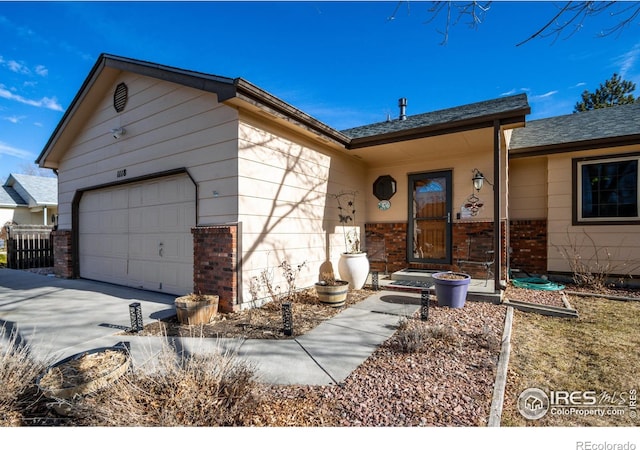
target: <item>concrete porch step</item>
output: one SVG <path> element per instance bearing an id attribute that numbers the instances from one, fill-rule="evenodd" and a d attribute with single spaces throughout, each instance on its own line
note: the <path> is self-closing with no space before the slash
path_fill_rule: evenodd
<path id="1" fill-rule="evenodd" d="M 404 291 L 415 292 L 419 292 L 424 289 L 428 289 L 430 293 L 435 295 L 431 274 L 438 272 L 434 270 L 405 269 L 389 274 L 379 273 L 378 278 L 378 284 L 380 289 Z M 467 299 L 473 301 L 486 301 L 494 303 L 501 303 L 503 291 L 499 290 L 496 294 L 494 287 L 494 280 L 475 279 L 473 277 L 468 288 Z M 372 284 L 372 275 L 370 274 L 367 284 Z"/>

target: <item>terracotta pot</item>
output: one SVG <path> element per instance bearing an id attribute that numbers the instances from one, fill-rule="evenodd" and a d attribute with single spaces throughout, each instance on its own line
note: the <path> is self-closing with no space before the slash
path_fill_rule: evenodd
<path id="1" fill-rule="evenodd" d="M 218 312 L 219 295 L 198 295 L 200 296 L 189 295 L 175 298 L 175 304 L 178 320 L 181 324 L 190 325 L 200 325 L 209 323 Z"/>
<path id="2" fill-rule="evenodd" d="M 338 265 L 338 270 L 341 279 L 348 281 L 351 288 L 356 289 L 362 289 L 368 277 L 370 265 L 365 251 L 360 253 L 342 253 Z"/>
<path id="3" fill-rule="evenodd" d="M 336 280 L 335 285 L 330 285 L 323 282 L 319 282 L 315 284 L 316 291 L 320 302 L 327 305 L 335 308 L 344 306 L 348 291 L 349 285 L 348 281 Z"/>

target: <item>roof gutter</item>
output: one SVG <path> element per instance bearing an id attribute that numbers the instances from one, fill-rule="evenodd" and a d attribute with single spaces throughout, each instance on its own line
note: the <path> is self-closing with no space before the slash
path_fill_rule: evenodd
<path id="1" fill-rule="evenodd" d="M 620 136 L 590 140 L 581 142 L 572 142 L 557 144 L 553 144 L 531 147 L 526 147 L 509 150 L 509 159 L 513 159 L 538 156 L 589 150 L 606 148 L 607 147 L 618 147 L 630 145 L 640 145 L 640 134 L 633 134 L 635 135 Z"/>
<path id="2" fill-rule="evenodd" d="M 298 124 L 308 129 L 325 136 L 337 142 L 342 145 L 347 146 L 352 139 L 329 126 L 319 121 L 311 116 L 274 96 L 242 78 L 237 78 L 234 82 L 236 89 L 235 97 L 238 98 L 263 109 L 266 107 L 270 113 L 275 114 L 290 122 Z"/>

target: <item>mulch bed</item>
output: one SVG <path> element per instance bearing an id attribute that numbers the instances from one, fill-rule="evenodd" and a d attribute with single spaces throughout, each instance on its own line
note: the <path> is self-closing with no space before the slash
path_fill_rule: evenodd
<path id="1" fill-rule="evenodd" d="M 315 289 L 307 289 L 297 293 L 296 298 L 291 299 L 293 323 L 293 334 L 289 336 L 284 334 L 283 327 L 282 304 L 286 300 L 272 301 L 259 308 L 248 309 L 233 313 L 219 313 L 209 324 L 188 326 L 179 323 L 177 317 L 173 316 L 148 324 L 139 332 L 127 332 L 123 334 L 135 334 L 141 336 L 162 336 L 224 338 L 269 339 L 291 339 L 307 333 L 324 321 L 338 314 L 346 308 L 358 303 L 376 292 L 368 289 L 349 290 L 344 307 L 334 308 L 320 303 Z"/>

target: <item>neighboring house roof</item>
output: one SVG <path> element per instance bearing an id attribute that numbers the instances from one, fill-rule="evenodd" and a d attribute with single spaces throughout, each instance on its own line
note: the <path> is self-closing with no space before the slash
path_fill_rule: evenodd
<path id="1" fill-rule="evenodd" d="M 522 94 L 409 117 L 402 121 L 385 122 L 356 128 L 341 132 L 327 125 L 241 78 L 231 78 L 191 71 L 113 55 L 102 54 L 92 69 L 37 159 L 40 166 L 56 168 L 56 163 L 47 161 L 53 153 L 66 151 L 73 137 L 64 131 L 76 116 L 82 119 L 92 113 L 89 98 L 102 95 L 113 83 L 121 70 L 175 83 L 216 94 L 220 102 L 236 106 L 240 100 L 243 105 L 263 111 L 275 119 L 294 124 L 345 149 L 352 149 L 377 144 L 488 126 L 498 120 L 501 126 L 510 125 L 521 126 L 524 122 L 524 116 L 530 112 L 526 96 Z"/>
<path id="2" fill-rule="evenodd" d="M 567 115 L 529 121 L 524 128 L 513 130 L 509 147 L 510 156 L 527 156 L 605 147 L 636 144 L 640 143 L 640 103 L 635 103 L 599 109 Z"/>
<path id="3" fill-rule="evenodd" d="M 54 206 L 58 204 L 57 196 L 58 192 L 56 178 L 35 176 L 18 174 L 10 174 L 8 178 L 0 191 L 0 205 L 5 199 L 10 206 L 13 201 L 15 206 L 22 205 L 28 205 L 29 207 L 44 206 Z"/>
<path id="4" fill-rule="evenodd" d="M 13 187 L 7 186 L 0 186 L 0 207 L 9 207 L 14 208 L 18 206 L 27 206 L 27 202 L 17 193 Z"/>
<path id="5" fill-rule="evenodd" d="M 351 148 L 373 145 L 390 141 L 416 138 L 417 133 L 427 136 L 460 130 L 493 126 L 494 120 L 498 120 L 501 125 L 518 124 L 523 125 L 525 115 L 530 113 L 530 107 L 528 103 L 526 94 L 504 97 L 426 113 L 411 116 L 407 116 L 405 120 L 395 119 L 345 130 L 341 132 L 352 138 Z"/>

